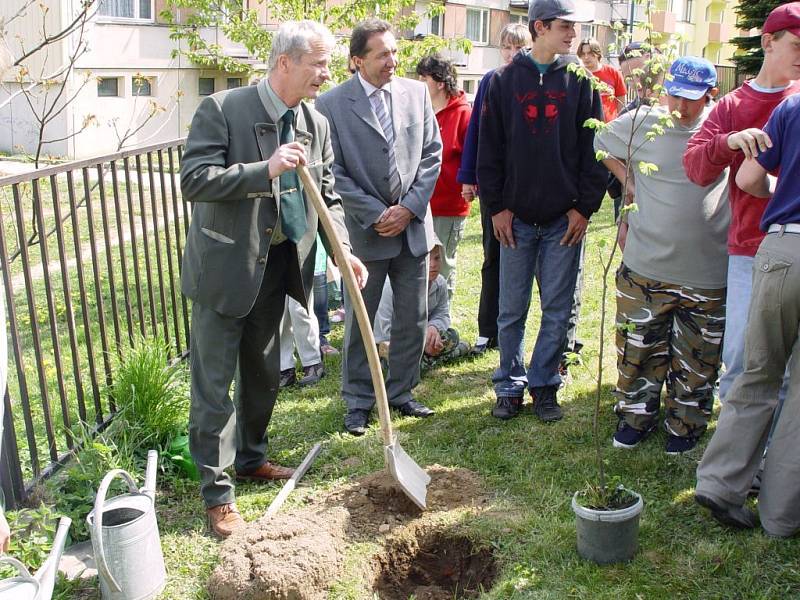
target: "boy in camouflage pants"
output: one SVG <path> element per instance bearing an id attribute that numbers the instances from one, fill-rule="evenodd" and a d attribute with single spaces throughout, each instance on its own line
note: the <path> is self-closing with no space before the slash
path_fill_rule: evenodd
<path id="1" fill-rule="evenodd" d="M 725 320 L 727 256 L 726 237 L 730 218 L 723 174 L 705 188 L 689 183 L 680 161 L 689 138 L 701 126 L 708 112 L 710 100 L 716 92 L 716 70 L 708 60 L 684 56 L 671 65 L 671 78 L 666 81 L 668 111 L 659 106 L 645 106 L 622 115 L 595 137 L 595 148 L 608 154 L 604 162 L 622 182 L 627 178 L 624 160 L 656 164 L 658 168 L 636 172 L 635 194 L 638 210 L 623 216 L 627 221 L 620 226 L 620 244 L 623 248 L 623 261 L 617 273 L 617 348 L 618 382 L 614 392 L 619 423 L 612 445 L 619 448 L 634 448 L 657 427 L 662 386 L 666 381 L 665 424 L 668 436 L 665 451 L 673 455 L 692 449 L 705 430 L 713 404 L 713 386 L 717 378 Z M 649 131 L 664 131 L 648 142 Z M 675 127 L 665 126 L 670 117 Z M 677 110 L 679 117 L 669 116 Z"/>

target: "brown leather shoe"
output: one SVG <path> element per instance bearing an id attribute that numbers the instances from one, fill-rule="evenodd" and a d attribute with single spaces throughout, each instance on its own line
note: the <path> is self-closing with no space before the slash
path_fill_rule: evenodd
<path id="1" fill-rule="evenodd" d="M 254 471 L 246 473 L 236 473 L 237 479 L 248 481 L 266 481 L 283 480 L 288 479 L 295 473 L 293 468 L 284 467 L 267 461 Z"/>
<path id="2" fill-rule="evenodd" d="M 207 524 L 212 533 L 223 539 L 227 538 L 232 533 L 246 524 L 234 503 L 228 503 L 208 508 L 207 511 Z"/>

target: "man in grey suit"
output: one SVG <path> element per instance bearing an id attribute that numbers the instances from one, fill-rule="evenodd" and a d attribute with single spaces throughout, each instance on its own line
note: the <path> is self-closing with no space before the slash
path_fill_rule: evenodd
<path id="1" fill-rule="evenodd" d="M 406 416 L 429 417 L 434 412 L 413 399 L 411 391 L 419 383 L 420 361 L 424 346 L 427 311 L 427 254 L 433 246 L 433 228 L 429 203 L 440 169 L 442 143 L 425 83 L 394 77 L 397 60 L 397 45 L 388 22 L 377 19 L 369 19 L 356 26 L 351 35 L 350 58 L 357 72 L 352 78 L 318 98 L 317 107 L 329 120 L 335 160 L 333 168 L 336 190 L 342 197 L 346 223 L 355 254 L 364 261 L 371 275 L 362 294 L 371 320 L 374 319 L 385 279 L 389 276 L 394 294 L 392 334 L 387 385 L 388 402 Z M 364 435 L 375 397 L 364 347 L 352 310 L 347 309 L 344 346 L 342 394 L 347 404 L 345 429 L 353 435 Z"/>
<path id="2" fill-rule="evenodd" d="M 341 239 L 349 245 L 340 198 L 335 192 L 331 165 L 333 157 L 327 120 L 301 99 L 315 98 L 329 77 L 328 65 L 335 41 L 329 30 L 312 21 L 285 22 L 273 38 L 269 78 L 255 85 L 214 94 L 202 101 L 194 116 L 181 166 L 181 186 L 184 197 L 194 204 L 192 218 L 183 259 L 182 290 L 192 300 L 190 450 L 201 473 L 201 487 L 211 531 L 224 538 L 244 523 L 234 504 L 234 485 L 224 470 L 234 463 L 237 478 L 263 481 L 290 478 L 293 470 L 266 461 L 267 429 L 279 387 L 279 328 L 287 294 L 305 304 L 312 286 L 318 216 L 303 195 L 295 169 L 300 164 L 306 164 L 330 209 Z M 362 263 L 351 255 L 349 259 L 362 285 L 367 273 Z M 236 398 L 231 402 L 228 388 L 237 373 Z"/>

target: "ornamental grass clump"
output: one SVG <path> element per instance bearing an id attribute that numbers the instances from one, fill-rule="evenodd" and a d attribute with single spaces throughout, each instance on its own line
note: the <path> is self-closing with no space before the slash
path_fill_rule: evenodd
<path id="1" fill-rule="evenodd" d="M 126 424 L 126 435 L 137 449 L 164 448 L 174 436 L 185 429 L 188 417 L 188 384 L 182 364 L 170 360 L 169 345 L 160 338 L 141 339 L 130 348 L 124 350 L 118 360 L 114 374 L 114 382 L 110 389 L 110 395 L 116 404 L 119 416 Z"/>

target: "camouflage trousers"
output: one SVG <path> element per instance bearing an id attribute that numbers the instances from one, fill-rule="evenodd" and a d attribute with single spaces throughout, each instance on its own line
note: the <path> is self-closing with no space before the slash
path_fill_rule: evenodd
<path id="1" fill-rule="evenodd" d="M 442 351 L 435 356 L 424 353 L 421 360 L 421 369 L 424 371 L 448 362 L 452 362 L 459 358 L 469 355 L 470 347 L 466 342 L 461 342 L 457 331 L 451 327 L 446 330 L 439 329 L 439 333 L 444 344 Z"/>
<path id="2" fill-rule="evenodd" d="M 622 263 L 616 275 L 617 297 L 616 335 L 618 380 L 614 395 L 617 400 L 615 411 L 630 426 L 640 430 L 651 428 L 658 419 L 662 386 L 666 381 L 665 427 L 672 435 L 699 437 L 705 432 L 713 405 L 713 390 L 718 374 L 725 323 L 725 289 L 703 289 L 666 283 L 637 275 Z"/>

